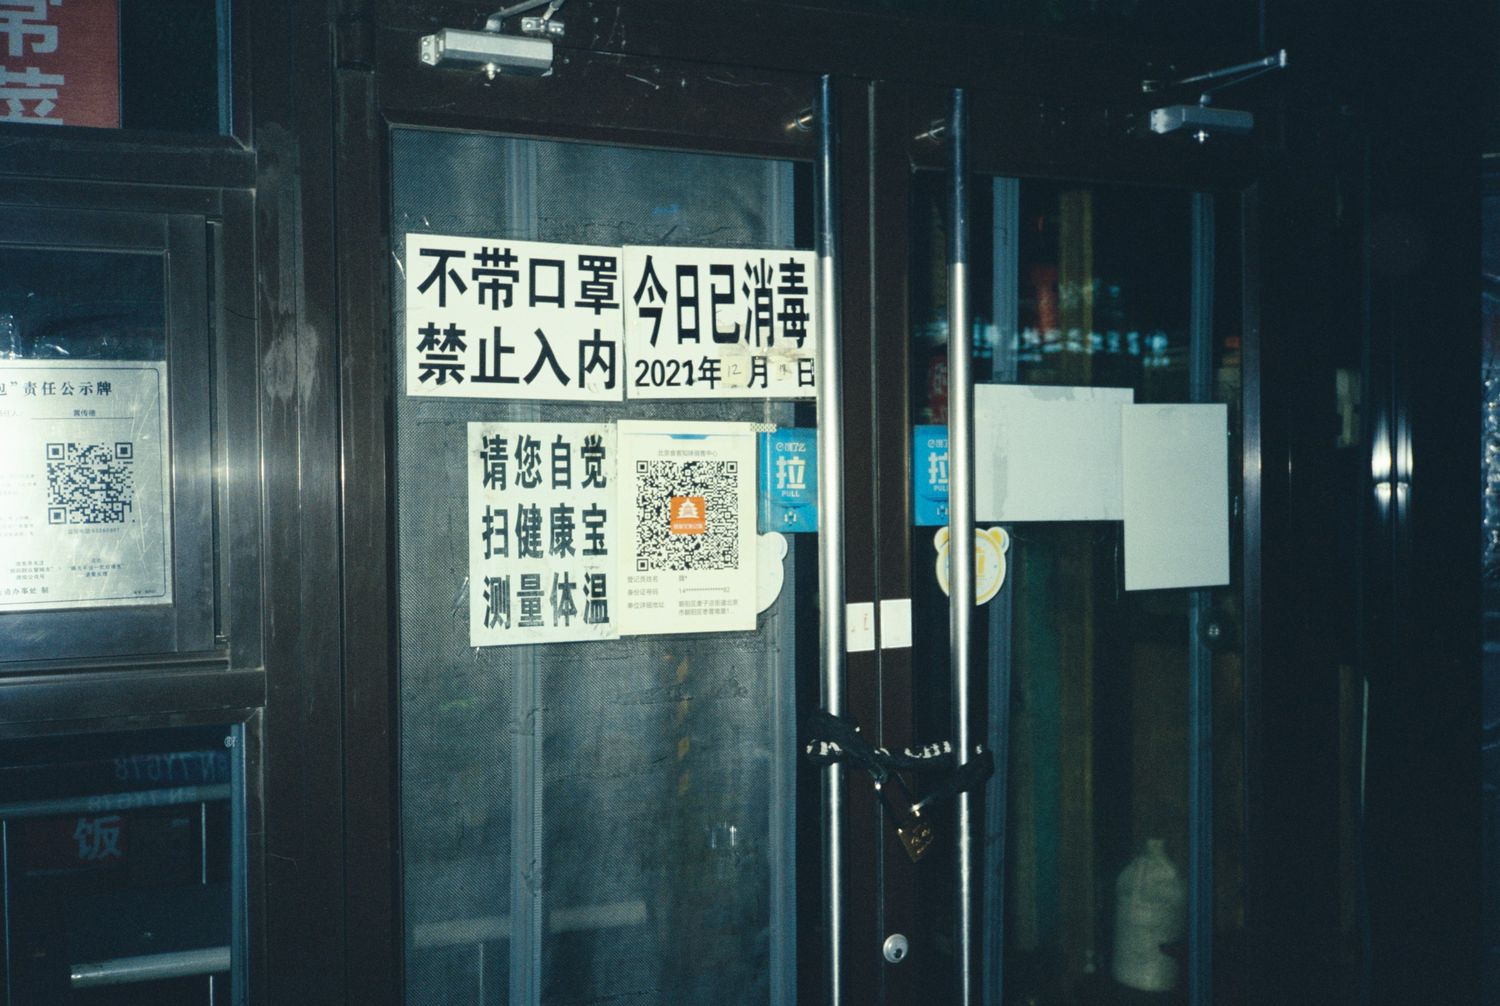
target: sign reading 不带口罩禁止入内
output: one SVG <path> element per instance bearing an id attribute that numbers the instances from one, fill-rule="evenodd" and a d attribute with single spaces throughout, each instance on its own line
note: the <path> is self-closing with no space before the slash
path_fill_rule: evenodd
<path id="1" fill-rule="evenodd" d="M 760 452 L 760 505 L 759 524 L 762 532 L 815 533 L 818 529 L 817 440 L 814 428 L 782 428 L 759 434 Z"/>
<path id="2" fill-rule="evenodd" d="M 608 424 L 527 422 L 495 423 L 468 423 L 470 645 L 482 646 L 606 639 L 617 636 L 616 557 L 613 512 L 615 495 L 614 432 Z"/>
<path id="3" fill-rule="evenodd" d="M 121 362 L 33 360 L 0 360 L 0 500 L 0 612 L 171 603 L 166 363 L 158 361 Z"/>
<path id="4" fill-rule="evenodd" d="M 627 246 L 624 251 L 624 318 L 628 397 L 643 399 L 743 397 L 750 398 L 813 398 L 817 388 L 816 255 L 809 251 Z"/>
<path id="5" fill-rule="evenodd" d="M 757 609 L 757 566 L 755 486 L 756 441 L 754 423 L 697 423 L 685 434 L 681 423 L 621 421 L 617 426 L 622 531 L 620 573 L 623 582 L 618 612 L 621 635 L 754 630 Z"/>
<path id="6" fill-rule="evenodd" d="M 619 401 L 623 395 L 620 248 L 409 233 L 406 237 L 405 384 L 407 395 L 420 396 L 569 401 Z"/>
<path id="7" fill-rule="evenodd" d="M 0 0 L 0 122 L 85 126 L 112 128 L 120 126 L 119 75 L 119 14 L 117 0 Z"/>

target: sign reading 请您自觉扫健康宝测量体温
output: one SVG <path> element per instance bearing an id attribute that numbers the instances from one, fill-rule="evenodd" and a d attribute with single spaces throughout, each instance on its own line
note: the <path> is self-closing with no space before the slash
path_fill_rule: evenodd
<path id="1" fill-rule="evenodd" d="M 468 423 L 470 645 L 483 646 L 607 639 L 617 637 L 614 431 L 609 424 L 528 422 Z"/>
<path id="2" fill-rule="evenodd" d="M 0 499 L 0 612 L 170 604 L 173 595 L 170 561 L 170 503 L 166 364 L 160 361 L 0 360 Z"/>

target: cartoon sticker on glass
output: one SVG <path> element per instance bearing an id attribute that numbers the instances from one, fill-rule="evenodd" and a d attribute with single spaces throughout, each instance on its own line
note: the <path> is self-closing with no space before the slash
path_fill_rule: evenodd
<path id="1" fill-rule="evenodd" d="M 975 529 L 975 604 L 984 604 L 993 598 L 1003 585 L 1007 570 L 1007 554 L 1010 544 L 1009 536 L 1003 528 L 996 527 L 988 529 Z M 941 527 L 933 538 L 936 552 L 935 568 L 938 583 L 945 594 L 950 592 L 949 561 L 949 528 Z"/>

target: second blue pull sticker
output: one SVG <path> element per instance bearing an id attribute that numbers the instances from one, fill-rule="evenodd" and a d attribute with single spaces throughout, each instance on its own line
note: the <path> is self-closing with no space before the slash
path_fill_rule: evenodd
<path id="1" fill-rule="evenodd" d="M 914 522 L 915 526 L 932 526 L 948 524 L 949 519 L 949 456 L 947 427 L 938 425 L 918 425 L 913 431 L 912 469 Z"/>

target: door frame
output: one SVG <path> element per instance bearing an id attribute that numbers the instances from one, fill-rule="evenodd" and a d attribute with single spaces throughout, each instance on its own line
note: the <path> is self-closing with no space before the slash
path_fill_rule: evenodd
<path id="1" fill-rule="evenodd" d="M 816 75 L 631 57 L 595 58 L 560 52 L 556 75 L 542 79 L 487 79 L 476 71 L 436 69 L 418 63 L 416 39 L 432 25 L 407 21 L 370 27 L 374 38 L 370 63 L 340 71 L 336 98 L 341 131 L 337 174 L 339 255 L 342 464 L 344 480 L 345 852 L 346 873 L 351 879 L 346 902 L 348 997 L 359 1002 L 392 1002 L 402 986 L 401 965 L 390 949 L 405 947 L 401 912 L 398 663 L 394 649 L 395 599 L 393 480 L 394 452 L 390 408 L 390 133 L 395 128 L 473 130 L 488 134 L 811 161 L 816 152 L 814 135 L 793 121 L 817 99 Z M 868 445 L 850 444 L 843 469 L 849 499 L 868 500 L 872 487 Z M 815 918 L 820 910 L 810 876 L 798 876 L 798 918 Z M 845 345 L 845 383 L 868 387 L 867 372 L 850 373 L 870 352 Z M 848 537 L 869 541 L 868 506 L 849 507 Z M 806 961 L 818 946 L 812 926 L 798 925 L 799 959 Z M 858 316 L 859 286 L 846 283 L 840 302 Z M 844 416 L 869 408 L 857 393 L 845 401 Z M 851 598 L 870 592 L 846 574 Z M 812 976 L 800 969 L 795 980 L 810 989 Z"/>
<path id="2" fill-rule="evenodd" d="M 1020 177 L 1060 177 L 1247 192 L 1257 165 L 1222 148 L 1152 148 L 1140 140 L 1137 123 L 1109 112 L 1137 84 L 1148 58 L 1128 47 L 980 31 L 956 46 L 944 31 L 885 16 L 810 11 L 774 3 L 717 14 L 708 40 L 702 16 L 675 2 L 608 5 L 576 4 L 558 16 L 586 32 L 558 46 L 558 72 L 549 78 L 486 80 L 478 73 L 421 66 L 416 38 L 439 27 L 472 27 L 473 10 L 433 5 L 442 15 L 392 14 L 353 4 L 335 34 L 337 310 L 340 369 L 339 460 L 343 477 L 341 545 L 344 691 L 343 791 L 347 994 L 351 1001 L 382 1002 L 399 995 L 401 928 L 398 715 L 394 645 L 393 464 L 390 406 L 389 137 L 392 127 L 419 127 L 810 160 L 813 138 L 791 122 L 815 101 L 815 68 L 836 71 L 841 215 L 844 423 L 851 432 L 843 467 L 848 498 L 846 540 L 875 544 L 845 554 L 846 601 L 853 603 L 907 595 L 912 558 L 907 525 L 910 448 L 906 409 L 880 408 L 896 389 L 908 407 L 905 268 L 910 168 L 940 166 L 943 147 L 914 140 L 934 120 L 929 106 L 953 84 L 984 83 L 973 90 L 973 170 Z M 843 958 L 876 965 L 847 969 L 849 1002 L 905 1002 L 923 983 L 919 968 L 886 966 L 877 956 L 884 936 L 917 924 L 926 911 L 914 873 L 891 867 L 907 860 L 865 779 L 846 779 L 848 873 L 874 880 L 848 888 Z M 910 650 L 847 654 L 850 711 L 886 747 L 912 744 Z M 856 45 L 787 45 L 774 17 L 793 12 Z M 821 987 L 819 942 L 799 925 L 799 983 L 807 1000 Z M 996 41 L 1016 58 L 996 74 Z M 799 879 L 799 918 L 810 916 Z M 893 47 L 893 22 L 908 33 Z M 1039 78 L 1048 81 L 1049 96 L 1035 94 Z"/>

